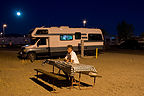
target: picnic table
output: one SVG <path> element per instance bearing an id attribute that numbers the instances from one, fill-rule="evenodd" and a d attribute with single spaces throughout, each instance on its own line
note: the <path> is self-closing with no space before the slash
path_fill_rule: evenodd
<path id="1" fill-rule="evenodd" d="M 54 67 L 56 67 L 62 70 L 68 74 L 70 76 L 74 76 L 75 73 L 80 73 L 87 74 L 87 76 L 90 72 L 97 73 L 97 72 L 94 66 L 90 65 L 82 64 L 73 63 L 62 61 L 58 61 L 47 59 L 49 60 L 44 61 L 43 64 L 47 63 L 48 64 L 53 65 L 53 73 L 54 71 Z"/>
<path id="2" fill-rule="evenodd" d="M 54 72 L 54 67 L 56 67 L 63 71 L 64 72 L 68 74 L 68 76 L 72 77 L 72 88 L 73 86 L 74 82 L 73 84 L 74 78 L 75 73 L 79 73 L 79 82 L 74 84 L 78 84 L 80 89 L 80 82 L 81 74 L 85 74 L 91 76 L 89 77 L 94 77 L 94 84 L 95 86 L 95 81 L 96 77 L 101 77 L 97 75 L 90 75 L 89 73 L 91 72 L 96 74 L 97 72 L 97 71 L 94 66 L 90 65 L 82 64 L 78 64 L 62 61 L 57 61 L 48 59 L 46 60 L 42 63 L 42 65 L 47 64 L 53 65 L 53 74 Z"/>

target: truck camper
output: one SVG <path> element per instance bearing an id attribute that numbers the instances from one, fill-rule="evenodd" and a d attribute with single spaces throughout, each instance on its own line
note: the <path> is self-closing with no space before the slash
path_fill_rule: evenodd
<path id="1" fill-rule="evenodd" d="M 59 56 L 66 55 L 67 47 L 67 45 L 72 45 L 75 52 L 80 52 L 81 48 L 81 40 L 84 40 L 84 50 L 87 51 L 91 51 L 97 49 L 95 48 L 99 48 L 101 50 L 103 49 L 104 41 L 103 35 L 101 30 L 100 29 L 92 28 L 70 28 L 67 26 L 62 26 L 60 27 L 47 27 L 49 28 L 41 27 L 35 28 L 35 29 L 31 31 L 30 36 L 31 40 L 31 44 L 29 45 L 22 46 L 22 47 L 19 53 L 20 55 L 21 56 L 25 58 L 27 57 L 28 58 L 34 59 L 38 56 L 42 55 L 43 56 Z"/>

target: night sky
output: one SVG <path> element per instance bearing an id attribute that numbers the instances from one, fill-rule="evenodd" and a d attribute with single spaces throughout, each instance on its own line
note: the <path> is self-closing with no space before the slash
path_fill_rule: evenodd
<path id="1" fill-rule="evenodd" d="M 144 32 L 144 4 L 143 0 L 22 0 L 9 0 L 11 1 L 5 0 L 1 0 L 0 3 L 0 31 L 2 31 L 2 26 L 5 22 L 8 25 L 6 29 L 6 33 L 15 33 L 24 34 L 28 33 L 30 29 L 37 27 L 46 26 L 46 27 L 55 26 L 63 26 L 78 27 L 82 27 L 82 20 L 86 19 L 88 22 L 86 26 L 89 27 L 100 28 L 104 28 L 108 33 L 113 34 L 117 34 L 117 32 L 116 28 L 118 24 L 119 23 L 123 20 L 124 20 L 129 24 L 133 24 L 135 28 L 135 34 L 138 35 L 142 32 Z M 22 12 L 22 16 L 17 16 L 16 14 L 17 10 Z"/>

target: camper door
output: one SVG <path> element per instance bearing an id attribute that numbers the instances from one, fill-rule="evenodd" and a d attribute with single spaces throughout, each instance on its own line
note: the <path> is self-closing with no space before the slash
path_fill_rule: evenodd
<path id="1" fill-rule="evenodd" d="M 48 43 L 48 38 L 40 38 L 38 42 L 37 43 L 37 54 L 42 55 L 48 55 L 49 50 L 47 49 L 49 48 Z"/>

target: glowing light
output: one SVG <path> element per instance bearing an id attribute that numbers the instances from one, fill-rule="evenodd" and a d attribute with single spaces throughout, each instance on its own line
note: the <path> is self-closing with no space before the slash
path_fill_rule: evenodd
<path id="1" fill-rule="evenodd" d="M 21 16 L 21 12 L 17 12 L 17 14 L 16 12 L 17 16 Z"/>
<path id="2" fill-rule="evenodd" d="M 83 23 L 86 24 L 88 22 L 85 20 L 83 20 Z"/>
<path id="3" fill-rule="evenodd" d="M 86 27 L 86 25 L 87 21 L 85 20 L 83 20 L 83 26 Z"/>
<path id="4" fill-rule="evenodd" d="M 3 24 L 3 27 L 7 27 L 7 25 L 5 24 Z"/>

